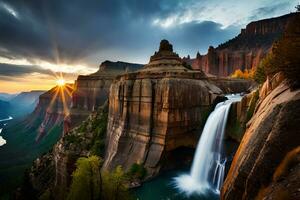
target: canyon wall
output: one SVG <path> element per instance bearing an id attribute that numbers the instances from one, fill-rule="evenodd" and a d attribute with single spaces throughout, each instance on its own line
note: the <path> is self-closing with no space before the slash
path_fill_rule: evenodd
<path id="1" fill-rule="evenodd" d="M 299 166 L 299 137 L 300 129 L 299 125 L 300 121 L 300 90 L 291 90 L 282 74 L 278 72 L 271 80 L 269 77 L 260 90 L 259 97 L 253 116 L 247 124 L 247 128 L 239 147 L 235 155 L 230 169 L 223 186 L 221 194 L 222 199 L 300 199 L 299 186 L 300 169 Z"/>
<path id="2" fill-rule="evenodd" d="M 99 106 L 103 104 L 108 98 L 109 88 L 111 84 L 113 79 L 118 75 L 139 69 L 143 66 L 140 64 L 136 64 L 117 61 L 117 62 L 106 61 L 100 64 L 99 70 L 95 73 L 84 76 L 80 74 L 75 82 L 75 89 L 72 98 L 72 103 L 69 122 L 70 126 L 68 129 L 74 127 L 84 120 L 87 116 Z"/>
<path id="3" fill-rule="evenodd" d="M 25 118 L 26 124 L 25 122 L 27 128 L 37 128 L 38 135 L 36 137 L 36 141 L 39 141 L 43 136 L 47 134 L 50 129 L 57 125 L 62 126 L 64 118 L 69 113 L 69 109 L 71 104 L 71 95 L 73 91 L 73 84 L 67 84 L 62 87 L 57 86 L 46 92 L 40 95 L 38 103 L 33 112 Z"/>
<path id="4" fill-rule="evenodd" d="M 244 70 L 256 68 L 262 59 L 269 51 L 274 41 L 279 38 L 286 28 L 289 20 L 296 14 L 292 13 L 286 15 L 274 18 L 266 19 L 249 23 L 244 30 L 243 28 L 240 34 L 234 38 L 220 45 L 216 48 L 210 46 L 206 55 L 201 55 L 197 52 L 196 58 L 192 59 L 185 58 L 184 60 L 191 65 L 193 69 L 201 69 L 206 73 L 211 75 L 220 76 L 228 76 L 238 69 Z"/>

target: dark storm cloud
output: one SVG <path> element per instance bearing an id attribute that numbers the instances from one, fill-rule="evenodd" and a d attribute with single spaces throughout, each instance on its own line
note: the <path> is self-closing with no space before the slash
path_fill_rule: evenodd
<path id="1" fill-rule="evenodd" d="M 176 28 L 168 30 L 169 32 L 174 34 L 169 34 L 172 41 L 174 41 L 174 45 L 178 47 L 179 52 L 183 53 L 182 57 L 183 55 L 189 54 L 193 57 L 195 57 L 197 49 L 205 53 L 207 49 L 211 45 L 216 47 L 220 43 L 225 41 L 234 36 L 240 29 L 236 27 L 230 27 L 226 29 L 220 29 L 221 25 L 210 21 L 205 21 L 200 23 L 194 21 L 194 22 L 183 24 Z"/>
<path id="2" fill-rule="evenodd" d="M 16 81 L 18 77 L 24 77 L 33 73 L 38 73 L 42 75 L 51 76 L 55 77 L 56 76 L 55 73 L 50 70 L 41 68 L 42 67 L 31 65 L 33 66 L 23 65 L 16 65 L 0 63 L 0 80 L 9 80 Z M 64 73 L 62 73 L 63 77 L 68 78 L 74 78 L 74 74 Z"/>
<path id="3" fill-rule="evenodd" d="M 180 53 L 185 54 L 193 54 L 200 49 L 204 53 L 209 45 L 216 45 L 229 39 L 237 34 L 240 28 L 231 26 L 221 29 L 221 25 L 211 21 L 203 21 L 205 22 L 194 21 L 186 23 L 167 29 L 152 24 L 155 19 L 164 19 L 175 13 L 180 13 L 183 9 L 200 2 L 193 0 L 150 0 L 146 1 L 136 0 L 74 0 L 70 1 L 64 0 L 0 0 L 0 56 L 12 58 L 40 59 L 52 62 L 65 62 L 74 63 L 82 61 L 95 64 L 106 59 L 122 60 L 134 62 L 144 60 L 150 56 L 157 47 L 161 39 L 165 38 L 172 41 L 176 50 Z M 278 8 L 263 7 L 256 11 L 259 15 Z M 199 12 L 204 9 L 210 1 L 202 0 Z M 7 7 L 13 9 L 14 13 L 10 13 Z"/>
<path id="4" fill-rule="evenodd" d="M 17 18 L 2 8 L 0 11 L 0 45 L 5 51 L 0 51 L 2 56 L 17 58 L 22 57 L 29 59 L 41 59 L 53 62 L 62 60 L 66 62 L 75 63 L 96 52 L 102 53 L 106 55 L 105 51 L 121 53 L 120 52 L 126 50 L 123 55 L 115 55 L 116 59 L 128 57 L 132 57 L 140 52 L 150 53 L 145 47 L 152 45 L 151 50 L 158 44 L 160 39 L 164 38 L 168 38 L 176 40 L 177 46 L 182 47 L 189 48 L 189 45 L 193 46 L 193 50 L 198 49 L 202 46 L 208 46 L 208 44 L 213 38 L 219 38 L 223 33 L 216 24 L 202 24 L 192 23 L 184 27 L 179 27 L 176 34 L 171 33 L 160 28 L 152 26 L 152 21 L 157 17 L 162 18 L 179 9 L 182 1 L 161 1 L 157 0 L 143 1 L 136 0 L 122 1 L 115 0 L 105 1 L 96 0 L 82 1 L 77 0 L 69 1 L 52 0 L 48 1 L 42 0 L 36 1 L 8 0 L 0 3 L 10 6 L 17 14 Z M 228 40 L 228 31 L 225 31 L 226 38 Z M 193 38 L 193 41 L 189 41 L 188 38 Z M 202 39 L 200 38 L 209 38 L 210 40 Z M 236 32 L 229 34 L 233 36 Z M 211 30 L 217 30 L 213 33 Z"/>
<path id="5" fill-rule="evenodd" d="M 0 76 L 13 76 L 15 77 L 22 76 L 36 72 L 37 73 L 52 75 L 54 73 L 49 70 L 46 70 L 41 68 L 37 66 L 30 66 L 16 65 L 6 64 L 0 63 Z"/>

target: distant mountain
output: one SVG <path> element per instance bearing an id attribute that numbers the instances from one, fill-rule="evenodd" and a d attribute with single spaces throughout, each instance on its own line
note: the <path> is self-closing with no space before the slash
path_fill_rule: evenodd
<path id="1" fill-rule="evenodd" d="M 37 105 L 39 96 L 45 92 L 46 91 L 38 90 L 32 90 L 34 91 L 26 92 L 22 92 L 10 100 L 9 102 L 11 106 L 11 110 L 10 111 L 12 116 L 15 117 L 21 117 L 26 115 L 32 112 L 36 106 Z"/>
<path id="2" fill-rule="evenodd" d="M 9 101 L 16 96 L 18 95 L 16 94 L 2 93 L 0 93 L 0 100 L 7 101 Z"/>
<path id="3" fill-rule="evenodd" d="M 8 117 L 9 115 L 10 106 L 9 102 L 0 100 L 0 119 L 3 119 Z"/>

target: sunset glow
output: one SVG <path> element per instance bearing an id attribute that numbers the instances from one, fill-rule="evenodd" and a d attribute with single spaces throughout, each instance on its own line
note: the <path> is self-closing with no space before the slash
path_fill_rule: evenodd
<path id="1" fill-rule="evenodd" d="M 56 81 L 57 85 L 61 87 L 65 85 L 65 80 L 63 79 L 59 79 Z"/>

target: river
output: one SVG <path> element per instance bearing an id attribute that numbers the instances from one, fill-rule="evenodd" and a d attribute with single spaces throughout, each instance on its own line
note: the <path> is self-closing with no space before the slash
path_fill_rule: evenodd
<path id="1" fill-rule="evenodd" d="M 4 119 L 0 119 L 0 134 L 1 134 L 4 128 L 7 124 L 9 121 L 13 119 L 10 115 L 9 117 Z M 6 144 L 6 140 L 0 135 L 0 146 L 2 146 Z"/>

